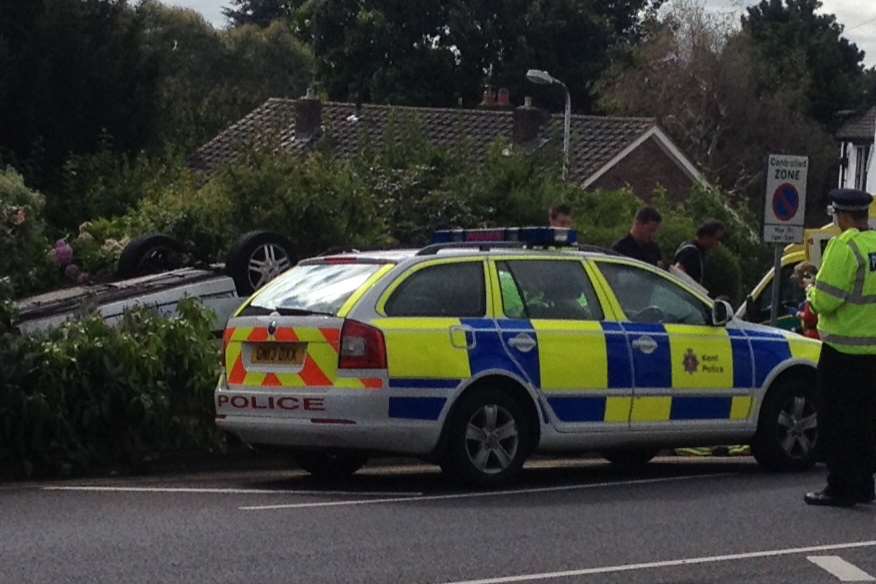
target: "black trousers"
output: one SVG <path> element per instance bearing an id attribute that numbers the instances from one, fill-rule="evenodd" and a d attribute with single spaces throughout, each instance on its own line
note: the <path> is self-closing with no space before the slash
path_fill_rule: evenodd
<path id="1" fill-rule="evenodd" d="M 874 488 L 874 470 L 876 466 L 876 375 L 876 356 L 870 355 L 865 356 L 844 354 L 824 343 L 818 367 L 817 380 L 820 400 L 819 417 L 819 437 L 823 444 L 828 470 L 828 487 L 832 494 L 839 496 L 871 496 Z"/>

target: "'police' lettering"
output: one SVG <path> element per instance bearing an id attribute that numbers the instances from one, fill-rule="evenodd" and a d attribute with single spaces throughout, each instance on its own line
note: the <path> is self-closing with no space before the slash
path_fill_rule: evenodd
<path id="1" fill-rule="evenodd" d="M 326 411 L 325 398 L 307 397 L 301 398 L 289 396 L 281 397 L 258 395 L 252 396 L 238 395 L 230 396 L 220 394 L 217 398 L 217 408 L 230 405 L 232 408 L 239 409 L 266 410 L 305 411 Z"/>
<path id="2" fill-rule="evenodd" d="M 310 411 L 325 411 L 324 402 L 324 398 L 304 398 L 303 403 L 304 401 L 303 409 Z"/>

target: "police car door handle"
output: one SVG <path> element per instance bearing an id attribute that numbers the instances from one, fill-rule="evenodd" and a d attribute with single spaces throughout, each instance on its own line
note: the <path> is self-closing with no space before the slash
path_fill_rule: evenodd
<path id="1" fill-rule="evenodd" d="M 534 349 L 537 345 L 536 340 L 526 333 L 520 333 L 509 340 L 508 344 L 519 351 L 525 353 Z"/>
<path id="2" fill-rule="evenodd" d="M 648 336 L 642 336 L 632 341 L 632 347 L 640 351 L 645 354 L 650 354 L 654 352 L 658 347 L 657 343 L 652 337 Z"/>
<path id="3" fill-rule="evenodd" d="M 452 326 L 450 329 L 450 337 L 452 346 L 459 349 L 473 349 L 476 345 L 476 337 L 474 329 L 468 326 L 462 325 L 460 326 Z"/>

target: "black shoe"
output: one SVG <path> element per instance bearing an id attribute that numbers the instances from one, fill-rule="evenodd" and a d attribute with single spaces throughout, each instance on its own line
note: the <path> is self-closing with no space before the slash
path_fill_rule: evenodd
<path id="1" fill-rule="evenodd" d="M 806 493 L 804 500 L 806 504 L 810 505 L 821 506 L 844 507 L 852 507 L 859 501 L 855 498 L 843 496 L 842 497 L 833 495 L 826 490 Z"/>

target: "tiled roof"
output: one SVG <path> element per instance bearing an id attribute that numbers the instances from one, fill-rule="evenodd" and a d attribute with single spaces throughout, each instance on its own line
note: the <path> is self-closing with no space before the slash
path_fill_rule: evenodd
<path id="1" fill-rule="evenodd" d="M 869 143 L 873 142 L 876 135 L 876 107 L 874 107 L 849 119 L 845 122 L 837 132 L 836 137 L 841 140 L 854 142 L 865 141 Z"/>
<path id="2" fill-rule="evenodd" d="M 359 108 L 353 103 L 324 102 L 322 106 L 322 137 L 326 138 L 337 155 L 349 157 L 366 147 L 380 148 L 394 122 L 400 130 L 412 122 L 433 145 L 448 148 L 465 148 L 477 160 L 483 160 L 492 145 L 498 141 L 511 142 L 513 129 L 513 112 L 509 110 L 424 108 L 363 104 Z M 288 151 L 306 150 L 314 146 L 316 140 L 295 140 L 295 100 L 272 98 L 196 151 L 190 161 L 192 167 L 210 173 L 232 161 L 247 147 L 278 143 L 281 149 Z M 653 118 L 630 118 L 574 115 L 571 122 L 569 178 L 579 185 L 657 123 Z M 539 142 L 556 144 L 556 148 L 562 149 L 563 116 L 555 113 L 544 127 Z"/>

